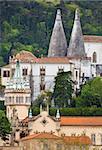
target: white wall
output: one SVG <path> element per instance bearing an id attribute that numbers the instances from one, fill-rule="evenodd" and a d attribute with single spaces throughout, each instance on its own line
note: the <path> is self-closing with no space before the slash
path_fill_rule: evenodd
<path id="1" fill-rule="evenodd" d="M 96 52 L 97 56 L 97 64 L 102 64 L 102 43 L 89 42 L 85 42 L 85 50 L 87 54 L 87 56 L 92 58 L 93 53 Z"/>
<path id="2" fill-rule="evenodd" d="M 48 88 L 51 92 L 53 89 L 54 83 L 54 79 L 58 72 L 58 67 L 61 68 L 61 67 L 64 68 L 64 71 L 70 71 L 70 64 L 33 64 L 32 67 L 32 71 L 34 86 L 34 94 L 33 96 L 35 100 L 40 93 L 40 68 L 43 68 L 41 67 L 45 68 L 45 89 L 48 90 Z"/>

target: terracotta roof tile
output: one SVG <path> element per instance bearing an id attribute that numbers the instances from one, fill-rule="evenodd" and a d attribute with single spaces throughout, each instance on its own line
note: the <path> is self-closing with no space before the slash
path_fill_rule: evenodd
<path id="1" fill-rule="evenodd" d="M 34 139 L 50 139 L 59 140 L 63 140 L 65 143 L 70 144 L 91 144 L 91 141 L 89 137 L 87 136 L 64 136 L 60 137 L 50 133 L 37 133 L 39 134 L 35 134 L 27 136 L 21 139 L 21 141 L 24 141 Z"/>
<path id="2" fill-rule="evenodd" d="M 84 35 L 84 42 L 89 42 L 102 43 L 102 36 L 98 36 L 90 35 Z"/>
<path id="3" fill-rule="evenodd" d="M 90 138 L 87 136 L 66 136 L 62 138 L 64 139 L 64 141 L 68 144 L 84 144 L 88 145 L 92 143 Z"/>
<path id="4" fill-rule="evenodd" d="M 102 126 L 102 117 L 61 117 L 61 125 L 64 126 Z"/>
<path id="5" fill-rule="evenodd" d="M 59 139 L 59 137 L 53 134 L 49 133 L 40 133 L 36 134 L 30 135 L 21 139 L 23 141 L 33 139 Z"/>
<path id="6" fill-rule="evenodd" d="M 22 62 L 36 62 L 37 58 L 38 57 L 35 57 L 32 53 L 28 51 L 22 50 L 21 52 L 16 55 L 15 59 L 18 59 Z"/>
<path id="7" fill-rule="evenodd" d="M 38 63 L 41 63 L 39 64 L 44 63 L 42 64 L 48 63 L 54 64 L 58 63 L 56 64 L 60 63 L 65 64 L 65 63 L 69 63 L 69 59 L 66 57 L 43 57 L 38 59 Z"/>

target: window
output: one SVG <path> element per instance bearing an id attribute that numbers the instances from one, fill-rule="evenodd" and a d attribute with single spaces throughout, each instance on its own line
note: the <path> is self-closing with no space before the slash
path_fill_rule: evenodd
<path id="1" fill-rule="evenodd" d="M 26 97 L 26 103 L 29 103 L 30 101 L 30 97 Z"/>
<path id="2" fill-rule="evenodd" d="M 45 76 L 45 68 L 41 67 L 43 68 L 40 68 L 40 76 Z"/>
<path id="3" fill-rule="evenodd" d="M 78 71 L 76 71 L 76 79 L 78 76 Z"/>
<path id="4" fill-rule="evenodd" d="M 11 72 L 11 75 L 13 78 L 15 71 L 14 67 Z"/>
<path id="5" fill-rule="evenodd" d="M 19 103 L 19 97 L 17 95 L 16 99 L 16 103 Z"/>
<path id="6" fill-rule="evenodd" d="M 40 91 L 45 90 L 45 84 L 40 84 Z"/>
<path id="7" fill-rule="evenodd" d="M 97 61 L 97 55 L 95 51 L 93 54 L 93 63 L 96 63 Z"/>
<path id="8" fill-rule="evenodd" d="M 62 68 L 58 68 L 58 73 L 64 72 L 64 68 L 60 67 Z"/>
<path id="9" fill-rule="evenodd" d="M 27 75 L 28 71 L 25 67 L 23 70 L 22 68 L 22 75 L 25 76 Z"/>
<path id="10" fill-rule="evenodd" d="M 10 77 L 10 71 L 9 71 L 5 70 L 7 71 L 3 71 L 3 77 Z"/>
<path id="11" fill-rule="evenodd" d="M 96 142 L 96 138 L 95 134 L 91 134 L 92 145 L 93 144 L 94 146 Z"/>

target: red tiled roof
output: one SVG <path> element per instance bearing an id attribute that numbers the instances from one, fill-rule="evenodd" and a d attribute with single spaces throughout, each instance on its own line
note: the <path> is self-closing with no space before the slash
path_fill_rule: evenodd
<path id="1" fill-rule="evenodd" d="M 77 117 L 73 116 L 75 117 L 71 116 L 73 117 L 63 116 L 61 118 L 61 126 L 102 126 L 102 117 L 82 117 L 76 116 Z M 23 123 L 28 123 L 29 119 L 27 116 L 26 118 L 21 121 Z M 34 119 L 32 117 L 32 120 L 36 119 L 37 119 L 37 115 L 36 118 L 34 115 Z"/>
<path id="2" fill-rule="evenodd" d="M 61 117 L 61 126 L 102 126 L 102 117 L 63 117 L 65 116 Z"/>
<path id="3" fill-rule="evenodd" d="M 89 42 L 102 43 L 102 36 L 98 36 L 90 35 L 84 35 L 84 42 Z"/>
<path id="4" fill-rule="evenodd" d="M 22 62 L 36 62 L 37 58 L 38 57 L 35 57 L 32 53 L 28 51 L 22 50 L 21 52 L 16 55 L 15 59 L 17 59 L 21 61 Z"/>
<path id="5" fill-rule="evenodd" d="M 84 144 L 88 145 L 92 143 L 90 138 L 87 136 L 66 136 L 62 138 L 64 139 L 64 141 L 68 144 Z"/>
<path id="6" fill-rule="evenodd" d="M 69 59 L 66 57 L 41 57 L 43 58 L 38 58 L 38 63 L 42 64 L 49 63 L 54 64 L 63 63 L 61 64 L 69 63 Z"/>
<path id="7" fill-rule="evenodd" d="M 30 135 L 21 139 L 21 141 L 24 141 L 34 139 L 50 139 L 59 140 L 57 139 L 62 140 L 66 143 L 69 144 L 91 144 L 91 141 L 89 137 L 87 136 L 64 136 L 60 137 L 50 133 L 40 133 L 36 134 Z"/>
<path id="8" fill-rule="evenodd" d="M 23 141 L 33 139 L 59 139 L 59 137 L 53 134 L 49 133 L 40 133 L 36 134 L 30 135 L 21 139 Z"/>

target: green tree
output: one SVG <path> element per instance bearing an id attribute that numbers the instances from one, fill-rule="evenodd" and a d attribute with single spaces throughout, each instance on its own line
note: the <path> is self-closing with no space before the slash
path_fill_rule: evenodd
<path id="1" fill-rule="evenodd" d="M 61 72 L 60 74 L 59 72 L 55 78 L 55 83 L 53 95 L 54 101 L 56 106 L 60 107 L 64 107 L 69 106 L 70 101 L 72 98 L 73 88 L 73 84 L 71 78 L 71 72 Z"/>
<path id="2" fill-rule="evenodd" d="M 5 111 L 0 110 L 0 137 L 4 140 L 6 140 L 8 135 L 9 133 L 10 135 L 11 127 L 10 129 L 10 124 L 4 112 Z"/>
<path id="3" fill-rule="evenodd" d="M 102 77 L 97 77 L 95 78 L 84 85 L 82 88 L 80 96 L 76 98 L 76 105 L 79 106 L 86 107 L 84 106 L 89 106 L 89 107 L 93 106 L 98 107 L 102 107 Z"/>

